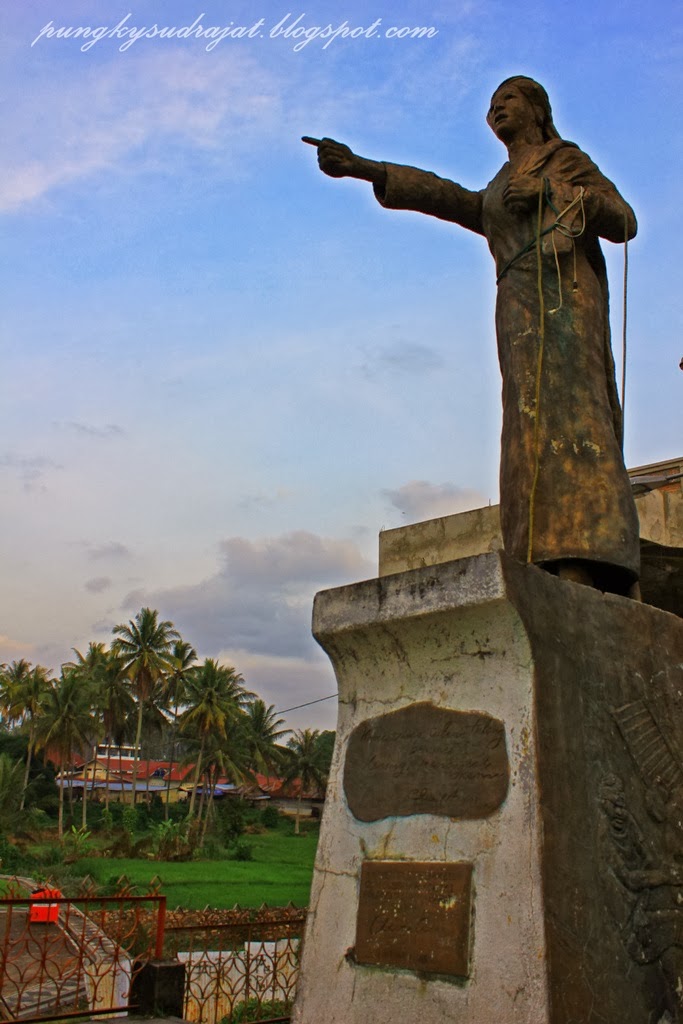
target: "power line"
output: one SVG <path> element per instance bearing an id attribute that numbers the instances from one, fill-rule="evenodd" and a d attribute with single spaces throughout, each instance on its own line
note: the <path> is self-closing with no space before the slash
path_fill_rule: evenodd
<path id="1" fill-rule="evenodd" d="M 275 712 L 275 714 L 284 714 L 291 711 L 303 708 L 337 697 L 339 693 L 335 692 L 334 694 L 321 698 L 286 709 L 283 709 Z"/>

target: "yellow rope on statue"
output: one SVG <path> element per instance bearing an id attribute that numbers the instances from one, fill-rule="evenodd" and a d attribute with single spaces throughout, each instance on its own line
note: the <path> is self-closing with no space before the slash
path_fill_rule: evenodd
<path id="1" fill-rule="evenodd" d="M 529 498 L 527 563 L 532 563 L 535 498 L 540 466 L 539 440 L 540 434 L 540 413 L 541 379 L 543 360 L 545 336 L 545 313 L 543 291 L 542 268 L 542 223 L 544 188 L 544 180 L 541 180 L 539 193 L 536 241 L 537 267 L 537 283 L 539 303 L 539 342 L 536 379 L 534 417 L 534 473 Z"/>
<path id="2" fill-rule="evenodd" d="M 622 453 L 623 453 L 625 430 L 625 397 L 627 348 L 627 293 L 628 271 L 628 218 L 627 211 L 624 209 L 624 262 L 623 285 L 622 330 L 622 365 L 621 388 L 621 411 L 622 415 L 621 444 Z"/>

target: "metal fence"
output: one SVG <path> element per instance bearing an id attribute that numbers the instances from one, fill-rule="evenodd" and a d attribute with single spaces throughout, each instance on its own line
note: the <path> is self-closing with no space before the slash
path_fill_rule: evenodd
<path id="1" fill-rule="evenodd" d="M 89 1015 L 123 1015 L 134 1007 L 130 1001 L 133 978 L 143 962 L 162 954 L 166 897 L 161 895 L 63 898 L 52 889 L 30 897 L 7 897 L 0 900 L 0 1015 L 3 1019 L 26 1022 Z"/>
<path id="2" fill-rule="evenodd" d="M 146 895 L 136 895 L 123 878 L 116 896 L 101 896 L 91 893 L 71 899 L 46 889 L 30 897 L 17 895 L 16 889 L 0 901 L 0 1020 L 34 1022 L 88 1015 L 124 1016 L 136 1007 L 130 996 L 136 974 L 148 960 L 176 959 L 185 965 L 184 1016 L 187 1021 L 205 1024 L 288 1021 L 297 983 L 306 911 L 296 907 L 191 911 L 166 911 L 166 898 L 155 890 Z"/>
<path id="3" fill-rule="evenodd" d="M 200 1024 L 218 1024 L 222 1021 L 237 1023 L 242 1021 L 267 1022 L 288 1021 L 295 994 L 306 911 L 298 908 L 264 908 L 256 911 L 237 908 L 227 911 L 205 911 L 200 913 L 172 912 L 167 920 L 165 936 L 165 954 L 175 956 L 185 964 L 185 989 L 184 1016 L 186 1020 Z"/>

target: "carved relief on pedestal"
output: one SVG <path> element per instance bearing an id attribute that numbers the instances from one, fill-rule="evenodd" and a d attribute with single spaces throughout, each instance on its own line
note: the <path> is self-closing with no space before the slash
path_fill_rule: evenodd
<path id="1" fill-rule="evenodd" d="M 683 1021 L 683 768 L 656 719 L 651 706 L 645 700 L 637 700 L 613 711 L 612 716 L 636 768 L 641 785 L 645 813 L 640 823 L 629 806 L 622 779 L 612 772 L 603 776 L 599 795 L 603 816 L 603 853 L 611 881 L 608 891 L 610 909 L 631 958 L 640 965 L 659 963 L 666 983 L 673 1020 Z"/>

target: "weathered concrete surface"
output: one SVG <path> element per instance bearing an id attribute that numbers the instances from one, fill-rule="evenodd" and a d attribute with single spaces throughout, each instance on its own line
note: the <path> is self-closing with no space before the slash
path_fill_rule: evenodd
<path id="1" fill-rule="evenodd" d="M 378 575 L 382 576 L 499 550 L 503 547 L 500 522 L 500 506 L 494 505 L 384 531 L 379 534 L 379 566 Z"/>
<path id="2" fill-rule="evenodd" d="M 341 694 L 336 746 L 315 871 L 302 971 L 293 1021 L 297 1024 L 393 1024 L 397 1021 L 446 1024 L 651 1024 L 676 1007 L 677 952 L 671 934 L 683 934 L 676 853 L 683 802 L 683 625 L 678 618 L 640 604 L 560 580 L 494 553 L 324 592 L 315 599 L 314 632 L 335 666 Z M 366 720 L 425 700 L 441 708 L 491 715 L 505 724 L 511 783 L 502 807 L 476 821 L 419 813 L 364 823 L 353 818 L 342 786 L 346 748 L 351 731 Z M 366 861 L 467 862 L 473 865 L 473 913 L 468 976 L 449 977 L 354 962 L 361 864 Z M 641 760 L 643 730 L 656 733 L 654 743 L 667 786 Z M 660 928 L 662 907 L 668 924 Z"/>
<path id="3" fill-rule="evenodd" d="M 315 633 L 334 663 L 341 691 L 337 741 L 320 838 L 302 972 L 293 1020 L 300 1024 L 376 1024 L 455 1021 L 519 1024 L 547 1019 L 547 998 L 539 846 L 540 841 L 533 731 L 533 699 L 530 649 L 520 619 L 505 597 L 505 586 L 497 555 L 454 562 L 438 571 L 423 570 L 326 592 L 317 596 L 314 616 Z M 343 790 L 344 755 L 351 730 L 365 720 L 427 699 L 439 707 L 482 712 L 506 723 L 511 786 L 504 806 L 486 819 L 460 821 L 429 814 L 361 823 L 351 816 Z M 410 972 L 359 966 L 344 956 L 355 943 L 360 868 L 364 859 L 473 862 L 475 901 L 470 980 L 424 977 Z"/>
<path id="4" fill-rule="evenodd" d="M 636 495 L 636 506 L 639 516 L 641 541 L 650 542 L 664 547 L 683 548 L 683 479 L 679 478 L 683 470 L 683 458 L 635 468 L 629 471 L 631 478 L 648 480 L 651 489 Z M 659 486 L 655 485 L 657 477 L 671 481 Z"/>

